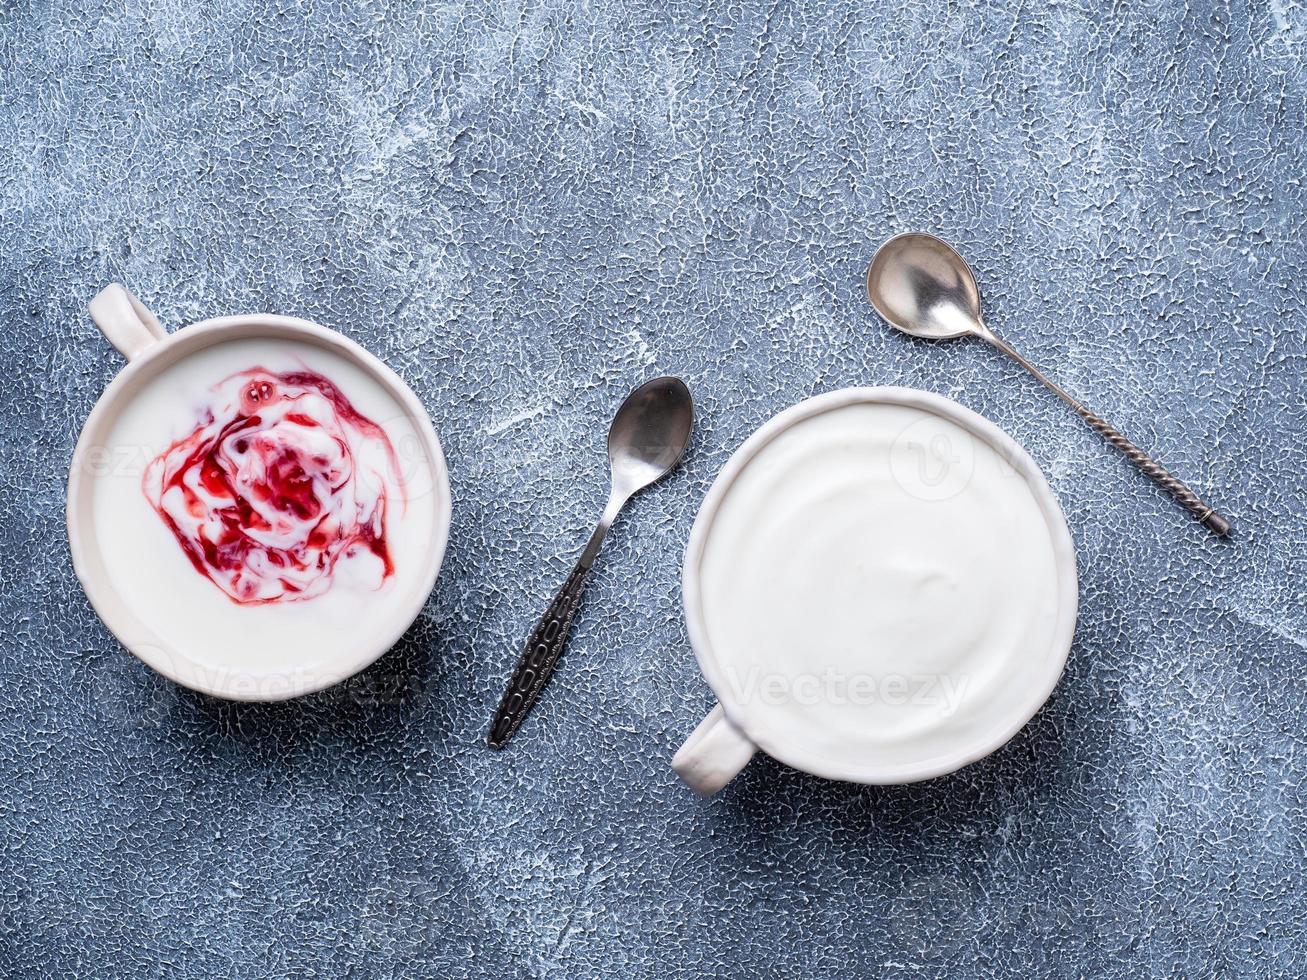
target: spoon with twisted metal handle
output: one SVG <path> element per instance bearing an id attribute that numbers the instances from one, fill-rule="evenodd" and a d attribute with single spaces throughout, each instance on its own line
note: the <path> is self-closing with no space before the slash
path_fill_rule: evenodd
<path id="1" fill-rule="evenodd" d="M 611 483 L 609 499 L 597 527 L 577 563 L 529 637 L 498 708 L 487 737 L 487 745 L 502 750 L 513 737 L 550 678 L 564 646 L 588 576 L 610 526 L 628 498 L 675 468 L 688 443 L 693 421 L 693 402 L 687 386 L 679 378 L 663 377 L 646 382 L 631 393 L 619 409 L 610 427 L 608 443 Z"/>
<path id="2" fill-rule="evenodd" d="M 934 235 L 913 232 L 893 236 L 877 250 L 868 268 L 866 286 L 869 300 L 881 317 L 894 327 L 913 336 L 930 339 L 949 339 L 966 335 L 977 335 L 1014 359 L 1076 411 L 1095 430 L 1177 500 L 1200 522 L 1220 537 L 1230 534 L 1230 523 L 1136 445 L 1062 389 L 986 326 L 982 318 L 979 292 L 972 270 L 955 248 Z"/>

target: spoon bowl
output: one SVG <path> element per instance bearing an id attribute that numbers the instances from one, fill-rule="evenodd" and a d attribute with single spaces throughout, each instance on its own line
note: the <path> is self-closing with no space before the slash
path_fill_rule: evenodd
<path id="1" fill-rule="evenodd" d="M 680 459 L 689 441 L 693 418 L 693 404 L 689 389 L 679 378 L 662 376 L 645 383 L 633 391 L 618 409 L 608 434 L 608 453 L 614 491 L 622 490 L 626 497 L 657 480 L 671 470 Z"/>
<path id="2" fill-rule="evenodd" d="M 933 235 L 911 232 L 892 237 L 877 250 L 868 268 L 866 286 L 869 300 L 881 317 L 900 331 L 925 339 L 949 339 L 970 334 L 984 334 L 979 290 L 972 269 L 952 246 Z"/>

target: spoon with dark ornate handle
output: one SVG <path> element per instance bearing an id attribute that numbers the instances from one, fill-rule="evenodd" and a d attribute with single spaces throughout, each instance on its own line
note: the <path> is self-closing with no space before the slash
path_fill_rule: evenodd
<path id="1" fill-rule="evenodd" d="M 661 377 L 645 383 L 632 392 L 619 409 L 609 430 L 608 445 L 611 479 L 610 497 L 597 526 L 578 562 L 529 637 L 498 708 L 487 737 L 487 745 L 500 750 L 511 740 L 552 674 L 567 639 L 589 573 L 612 522 L 629 498 L 673 469 L 688 445 L 693 419 L 692 399 L 686 384 L 674 377 Z"/>
<path id="2" fill-rule="evenodd" d="M 1167 491 L 1207 528 L 1221 537 L 1230 534 L 1230 523 L 1130 440 L 1067 393 L 986 326 L 982 318 L 979 291 L 972 271 L 959 252 L 940 238 L 926 233 L 906 233 L 890 238 L 876 252 L 867 271 L 867 295 L 874 309 L 891 325 L 908 334 L 926 339 L 947 339 L 976 334 L 1014 359 L 1071 407 L 1106 440 L 1120 450 L 1148 476 Z"/>

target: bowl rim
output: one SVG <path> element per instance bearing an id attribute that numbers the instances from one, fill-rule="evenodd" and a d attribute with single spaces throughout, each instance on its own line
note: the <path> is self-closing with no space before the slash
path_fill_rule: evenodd
<path id="1" fill-rule="evenodd" d="M 909 783 L 945 775 L 987 756 L 1008 742 L 1044 705 L 1063 673 L 1073 640 L 1078 606 L 1078 579 L 1074 547 L 1062 508 L 1036 463 L 1019 443 L 988 419 L 950 399 L 928 391 L 895 386 L 845 388 L 812 396 L 778 413 L 756 430 L 728 459 L 705 496 L 692 527 L 683 563 L 682 594 L 689 639 L 701 671 L 731 723 L 762 751 L 788 765 L 829 779 L 876 785 Z M 783 743 L 732 697 L 731 688 L 711 651 L 700 592 L 700 566 L 716 512 L 737 478 L 761 449 L 794 425 L 814 416 L 855 404 L 897 405 L 920 409 L 951 421 L 987 443 L 1024 478 L 1048 526 L 1057 576 L 1058 613 L 1052 636 L 1052 651 L 1041 683 L 1006 725 L 989 737 L 962 744 L 957 749 L 910 765 L 888 766 L 857 766 L 840 764 L 791 744 Z"/>
<path id="2" fill-rule="evenodd" d="M 444 451 L 427 412 L 406 382 L 373 354 L 343 334 L 304 318 L 263 313 L 214 317 L 174 330 L 128 361 L 104 389 L 82 427 L 69 466 L 65 515 L 73 569 L 96 614 L 123 646 L 150 667 L 177 683 L 202 693 L 236 701 L 278 701 L 313 693 L 337 684 L 371 665 L 393 646 L 419 615 L 435 586 L 449 538 L 452 516 L 452 500 Z M 409 596 L 372 635 L 373 639 L 342 655 L 306 670 L 293 668 L 256 674 L 226 670 L 201 662 L 156 634 L 132 609 L 113 586 L 101 562 L 90 509 L 95 478 L 86 455 L 100 446 L 123 408 L 143 390 L 143 383 L 181 358 L 218 344 L 237 339 L 291 339 L 326 349 L 346 359 L 374 380 L 405 412 L 424 449 L 431 468 L 432 492 L 427 495 L 435 510 L 424 564 L 414 573 Z"/>

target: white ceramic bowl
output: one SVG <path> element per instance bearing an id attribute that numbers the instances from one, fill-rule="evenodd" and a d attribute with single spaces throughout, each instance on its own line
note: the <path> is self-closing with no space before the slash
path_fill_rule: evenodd
<path id="1" fill-rule="evenodd" d="M 813 397 L 778 414 L 753 434 L 727 462 L 702 503 L 688 543 L 683 572 L 683 598 L 689 638 L 701 669 L 719 702 L 678 751 L 672 765 L 685 782 L 702 795 L 712 794 L 733 778 L 759 749 L 790 766 L 830 779 L 873 784 L 906 783 L 942 775 L 982 758 L 1006 743 L 1036 712 L 1047 699 L 1062 674 L 1073 636 L 1077 610 L 1077 576 L 1073 546 L 1061 508 L 1036 464 L 1015 441 L 982 416 L 944 397 L 923 391 L 894 387 L 844 389 Z M 768 725 L 768 713 L 755 702 L 737 699 L 726 669 L 714 653 L 705 620 L 700 567 L 719 507 L 739 475 L 764 446 L 795 424 L 818 414 L 855 404 L 893 405 L 919 409 L 946 419 L 993 448 L 1023 480 L 1047 526 L 1056 578 L 1057 607 L 1049 653 L 1040 662 L 1024 696 L 1004 716 L 990 719 L 979 737 L 955 742 L 950 751 L 919 764 L 887 765 L 848 765 L 794 744 Z"/>
<path id="2" fill-rule="evenodd" d="M 450 527 L 451 497 L 443 451 L 425 410 L 409 387 L 381 361 L 341 334 L 309 321 L 291 317 L 257 314 L 210 319 L 167 334 L 154 316 L 120 285 L 109 286 L 91 302 L 91 317 L 128 360 L 128 364 L 107 387 L 84 426 L 75 451 L 68 482 L 67 522 L 73 566 L 91 603 L 108 628 L 141 660 L 176 682 L 204 693 L 236 700 L 281 700 L 326 688 L 367 667 L 392 646 L 415 619 L 433 589 L 442 561 Z M 91 462 L 101 456 L 116 419 L 149 381 L 183 358 L 216 344 L 245 339 L 283 339 L 319 347 L 358 368 L 401 408 L 424 455 L 431 484 L 410 506 L 431 507 L 430 534 L 421 560 L 396 569 L 397 580 L 387 586 L 402 592 L 367 629 L 367 640 L 304 670 L 289 664 L 273 670 L 221 669 L 192 655 L 184 643 L 166 641 L 126 599 L 107 570 L 95 524 L 94 489 L 105 468 Z"/>

